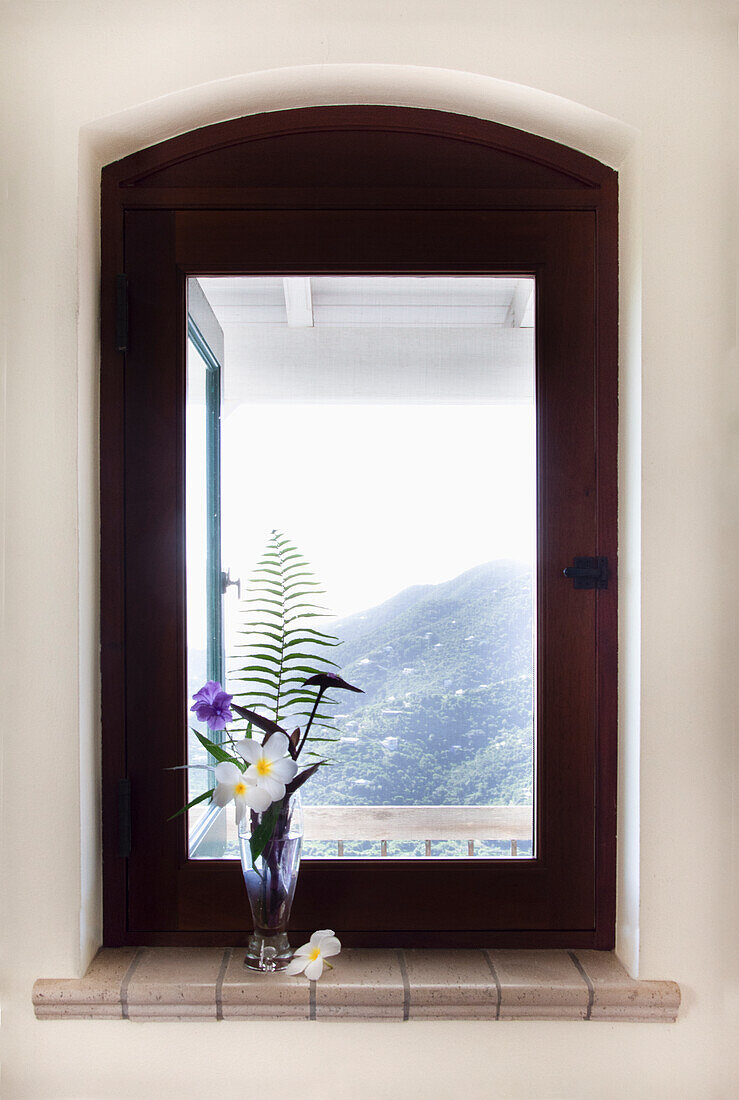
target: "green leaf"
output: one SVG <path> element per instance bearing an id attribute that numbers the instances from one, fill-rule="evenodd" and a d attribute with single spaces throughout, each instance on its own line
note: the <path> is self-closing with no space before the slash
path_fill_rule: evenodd
<path id="1" fill-rule="evenodd" d="M 344 644 L 343 642 L 339 642 L 338 638 L 331 634 L 311 628 L 302 626 L 302 627 L 289 628 L 285 630 L 285 634 L 288 635 L 296 633 L 300 633 L 313 635 L 331 640 L 340 644 Z"/>
<path id="2" fill-rule="evenodd" d="M 235 697 L 247 702 L 253 697 L 254 706 L 260 708 L 270 708 L 274 706 L 278 694 L 276 686 L 267 687 L 251 686 L 251 681 L 247 678 L 237 681 L 244 685 L 235 693 Z"/>
<path id="3" fill-rule="evenodd" d="M 221 746 L 211 741 L 196 730 L 191 727 L 192 731 L 206 750 L 219 762 L 231 762 L 236 764 L 241 768 L 241 762 L 223 750 Z"/>
<path id="4" fill-rule="evenodd" d="M 315 578 L 315 573 L 308 569 L 303 570 L 299 561 L 283 566 L 283 573 L 286 581 L 295 581 L 300 578 L 305 577 Z M 304 562 L 303 565 L 308 564 Z"/>
<path id="5" fill-rule="evenodd" d="M 265 592 L 280 598 L 281 599 L 284 594 L 282 588 L 274 587 L 266 581 L 259 586 L 258 598 L 262 598 L 261 593 Z M 252 589 L 251 585 L 249 591 L 256 593 L 257 589 L 255 585 Z"/>
<path id="6" fill-rule="evenodd" d="M 296 708 L 305 708 L 297 711 L 297 713 L 308 714 L 314 700 L 306 699 L 294 699 L 285 702 L 284 706 L 292 710 Z M 335 720 L 335 715 L 317 715 L 313 717 L 315 722 L 324 727 L 326 723 Z"/>
<path id="7" fill-rule="evenodd" d="M 257 682 L 265 683 L 271 686 L 276 686 L 279 674 L 279 663 L 273 667 L 266 667 L 262 665 L 256 666 L 234 669 L 229 678 L 238 672 L 238 679 L 244 681 L 253 680 Z"/>
<path id="8" fill-rule="evenodd" d="M 253 676 L 239 677 L 240 682 L 258 684 L 263 684 L 273 689 L 274 690 L 276 688 L 275 681 Z"/>
<path id="9" fill-rule="evenodd" d="M 268 706 L 272 707 L 275 705 L 277 698 L 276 690 L 273 692 L 255 688 L 254 690 L 237 692 L 235 697 L 246 699 L 255 699 L 254 705 L 263 707 Z M 248 679 L 245 683 L 249 683 Z"/>
<path id="10" fill-rule="evenodd" d="M 242 666 L 233 668 L 233 673 L 260 672 L 267 674 L 271 672 L 270 664 L 279 667 L 279 659 L 269 654 L 259 655 L 255 655 L 252 659 L 261 662 L 256 665 Z"/>
<path id="11" fill-rule="evenodd" d="M 278 624 L 271 622 L 258 621 L 254 622 L 247 622 L 248 629 L 238 631 L 238 633 L 247 636 L 253 634 L 255 628 L 262 627 L 268 627 L 270 631 L 264 630 L 260 631 L 260 636 L 271 638 L 278 641 L 282 640 L 282 634 L 278 632 L 272 633 L 268 632 L 275 630 Z"/>
<path id="12" fill-rule="evenodd" d="M 271 653 L 253 653 L 240 655 L 241 658 L 255 663 L 254 665 L 250 665 L 233 668 L 233 672 L 245 672 L 250 670 L 259 671 L 266 675 L 272 676 L 279 670 L 281 662 L 280 657 Z"/>
<path id="13" fill-rule="evenodd" d="M 213 795 L 215 788 L 214 787 L 193 799 L 174 814 L 169 817 L 166 821 L 171 821 L 184 813 L 197 804 L 209 798 Z"/>
<path id="14" fill-rule="evenodd" d="M 330 609 L 322 605 L 317 605 L 313 603 L 304 603 L 293 606 L 292 603 L 288 610 L 292 613 L 299 610 L 302 614 L 303 609 L 313 609 L 324 612 L 325 614 L 330 615 Z M 296 594 L 292 599 L 300 598 L 300 594 Z"/>
<path id="15" fill-rule="evenodd" d="M 332 663 L 319 652 L 306 652 L 298 651 L 297 653 L 289 652 L 297 646 L 317 646 L 323 648 L 334 648 L 333 643 L 327 643 L 319 639 L 303 637 L 297 637 L 284 643 L 284 647 L 286 652 L 286 658 L 298 658 L 321 663 Z"/>
<path id="16" fill-rule="evenodd" d="M 290 658 L 299 657 L 299 655 L 292 654 L 287 657 L 286 656 L 284 668 L 290 673 L 295 672 L 307 673 L 312 675 L 319 671 L 316 666 L 302 665 L 294 665 L 289 662 Z M 304 679 L 308 677 L 303 677 Z"/>
<path id="17" fill-rule="evenodd" d="M 274 802 L 262 815 L 261 821 L 254 830 L 250 839 L 250 845 L 251 855 L 254 862 L 259 858 L 271 837 L 282 807 L 282 799 L 278 802 Z"/>
<path id="18" fill-rule="evenodd" d="M 291 667 L 286 664 L 283 668 L 282 673 L 282 683 L 297 683 L 302 685 L 305 680 L 304 674 L 294 667 Z M 289 690 L 295 690 L 294 688 Z"/>

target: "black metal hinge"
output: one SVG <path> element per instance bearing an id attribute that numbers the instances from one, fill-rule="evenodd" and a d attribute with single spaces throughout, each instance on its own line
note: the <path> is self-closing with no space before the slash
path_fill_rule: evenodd
<path id="1" fill-rule="evenodd" d="M 118 787 L 118 854 L 123 858 L 130 856 L 131 850 L 131 783 L 129 779 L 125 778 L 119 780 Z"/>
<path id="2" fill-rule="evenodd" d="M 608 585 L 608 557 L 575 557 L 573 566 L 566 567 L 563 571 L 564 576 L 573 580 L 575 589 L 606 589 Z"/>
<path id="3" fill-rule="evenodd" d="M 128 310 L 128 277 L 124 274 L 118 274 L 116 278 L 116 317 L 115 350 L 119 352 L 126 352 L 128 348 L 129 323 Z"/>

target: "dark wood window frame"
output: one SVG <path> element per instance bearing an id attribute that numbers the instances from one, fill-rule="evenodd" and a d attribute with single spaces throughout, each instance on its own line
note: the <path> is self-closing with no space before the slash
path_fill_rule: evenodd
<path id="1" fill-rule="evenodd" d="M 354 945 L 613 947 L 615 918 L 617 423 L 617 176 L 584 154 L 494 123 L 435 111 L 379 107 L 330 107 L 263 114 L 205 128 L 145 150 L 103 169 L 102 196 L 101 557 L 102 616 L 104 934 L 105 945 L 246 943 L 248 914 L 239 867 L 232 862 L 187 860 L 184 819 L 165 821 L 184 801 L 184 773 L 164 770 L 183 759 L 186 729 L 183 468 L 186 278 L 198 274 L 534 274 L 537 278 L 537 424 L 539 465 L 537 855 L 532 861 L 305 861 L 294 911 L 296 936 L 329 923 Z M 611 573 L 607 590 L 576 591 L 561 571 L 576 555 L 607 556 Z M 124 290 L 128 317 L 116 309 L 116 286 Z"/>

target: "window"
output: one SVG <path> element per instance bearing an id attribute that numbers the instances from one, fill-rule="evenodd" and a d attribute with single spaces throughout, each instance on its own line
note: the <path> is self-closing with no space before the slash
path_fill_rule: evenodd
<path id="1" fill-rule="evenodd" d="M 208 415 L 207 367 L 189 342 L 186 429 L 188 695 L 224 672 L 238 702 L 274 716 L 275 699 L 261 643 L 275 641 L 245 630 L 274 612 L 269 600 L 255 607 L 262 586 L 249 583 L 272 529 L 287 533 L 318 570 L 315 617 L 303 625 L 327 631 L 341 643 L 316 650 L 341 665 L 345 677 L 365 690 L 330 702 L 333 720 L 317 731 L 333 766 L 320 770 L 302 790 L 306 827 L 303 858 L 531 858 L 533 851 L 534 716 L 533 711 L 536 490 L 534 278 L 526 277 L 251 276 L 188 279 L 188 327 L 211 330 L 226 352 L 205 358 L 222 363 L 224 420 Z M 225 815 L 194 845 L 214 813 L 201 802 L 190 811 L 190 856 L 239 858 L 234 815 Z M 208 790 L 207 753 L 192 731 L 188 746 L 190 799 Z M 311 705 L 282 706 L 279 720 L 288 730 L 304 725 Z M 211 472 L 222 439 L 221 493 Z M 222 557 L 229 571 L 204 568 Z"/>
<path id="2" fill-rule="evenodd" d="M 260 286 L 266 298 L 300 282 L 325 303 L 355 292 L 354 312 L 421 281 L 425 294 L 477 289 L 484 296 L 508 283 L 521 315 L 526 288 L 535 288 L 536 475 L 536 561 L 533 579 L 535 743 L 532 770 L 536 826 L 528 850 L 440 851 L 337 850 L 304 861 L 292 920 L 297 931 L 335 922 L 347 944 L 466 944 L 612 946 L 615 866 L 615 175 L 589 159 L 539 139 L 475 120 L 396 108 L 320 108 L 236 121 L 186 136 L 112 166 L 104 172 L 103 491 L 104 824 L 106 942 L 233 942 L 243 936 L 248 914 L 238 867 L 225 858 L 189 859 L 184 818 L 165 823 L 185 800 L 185 775 L 164 769 L 186 760 L 187 646 L 199 621 L 208 638 L 202 654 L 208 669 L 221 668 L 220 525 L 185 566 L 186 528 L 194 508 L 204 508 L 212 526 L 218 473 L 213 444 L 221 371 L 228 380 L 229 350 L 214 350 L 193 315 L 195 298 L 218 330 L 219 292 Z M 579 556 L 608 558 L 608 588 L 580 590 L 561 572 Z M 128 280 L 129 333 L 113 351 L 112 285 L 121 271 Z M 120 856 L 117 793 L 121 778 L 130 781 L 131 851 Z M 397 753 L 404 707 L 384 706 L 383 753 Z M 495 490 L 479 469 L 471 469 L 478 509 L 493 508 Z M 185 454 L 200 439 L 202 484 L 190 475 L 186 508 Z M 199 588 L 202 610 L 186 612 L 186 590 L 197 571 L 211 579 Z M 193 425 L 186 431 L 186 380 L 189 361 Z M 395 373 L 398 389 L 408 397 L 410 373 Z M 443 443 L 443 420 L 426 427 Z M 281 387 L 267 372 L 260 385 Z M 343 417 L 367 417 L 367 406 Z"/>

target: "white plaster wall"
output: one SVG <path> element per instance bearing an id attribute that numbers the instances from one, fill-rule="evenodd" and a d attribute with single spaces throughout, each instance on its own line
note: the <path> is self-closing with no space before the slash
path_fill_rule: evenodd
<path id="1" fill-rule="evenodd" d="M 739 1086 L 730 1025 L 736 1023 L 735 894 L 731 888 L 734 619 L 730 418 L 734 376 L 732 189 L 734 5 L 718 0 L 375 0 L 127 0 L 60 0 L 0 5 L 3 181 L 0 426 L 2 658 L 2 1095 L 11 1098 L 187 1097 L 257 1089 L 316 1098 L 597 1097 L 729 1097 Z M 675 977 L 683 987 L 684 1005 L 678 1025 L 542 1023 L 274 1024 L 145 1024 L 34 1021 L 29 994 L 35 977 L 71 975 L 82 970 L 99 937 L 98 745 L 96 635 L 96 177 L 98 164 L 194 125 L 255 110 L 302 104 L 366 100 L 457 109 L 517 124 L 584 149 L 622 170 L 621 751 L 619 946 L 626 961 L 644 977 Z"/>

